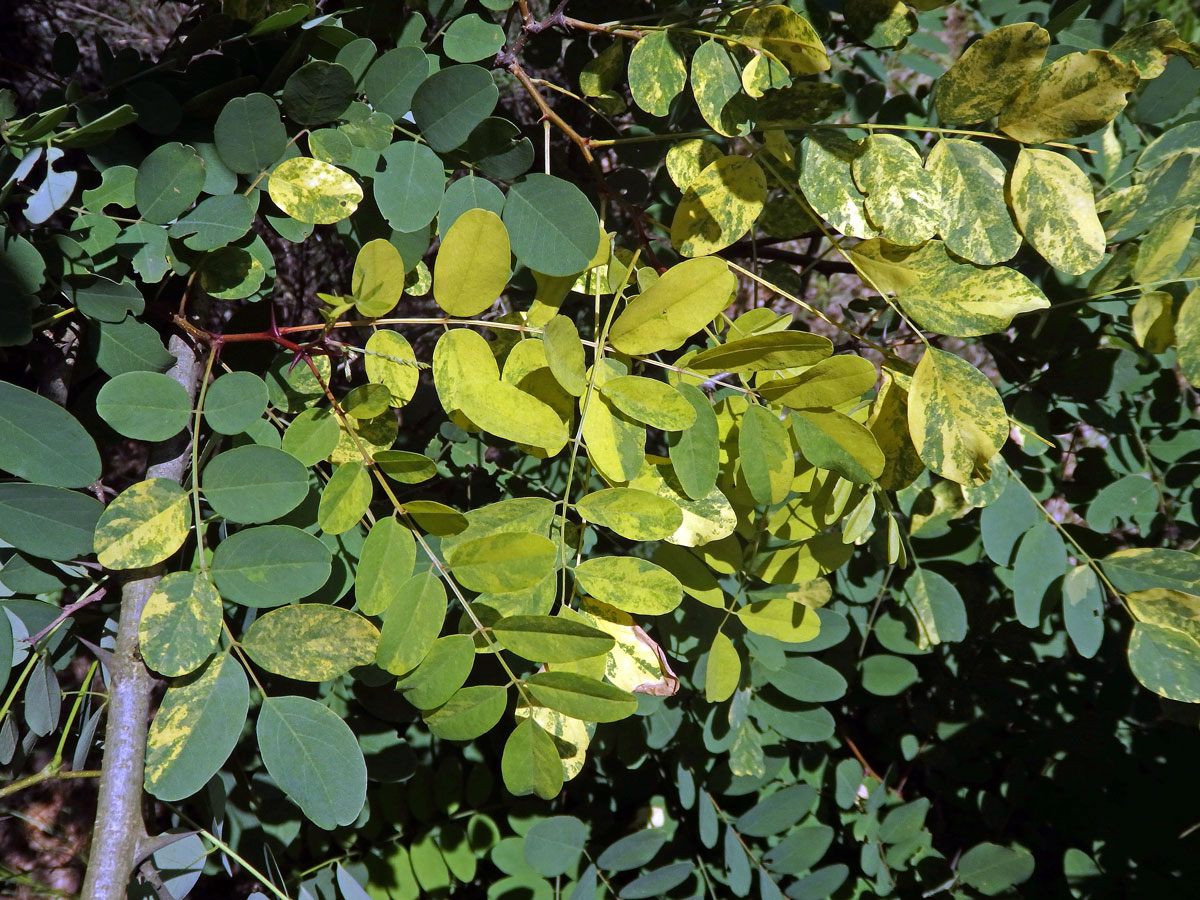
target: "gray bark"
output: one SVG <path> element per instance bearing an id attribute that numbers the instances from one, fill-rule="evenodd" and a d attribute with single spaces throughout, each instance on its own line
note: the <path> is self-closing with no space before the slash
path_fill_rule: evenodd
<path id="1" fill-rule="evenodd" d="M 81 895 L 84 900 L 124 900 L 131 877 L 140 859 L 139 845 L 145 841 L 146 833 L 142 812 L 145 749 L 153 678 L 142 661 L 138 648 L 138 626 L 144 605 L 162 576 L 162 566 L 130 572 L 123 585 L 116 639 L 109 670 L 107 719 L 97 807 L 87 871 Z M 190 456 L 190 433 L 187 429 L 176 438 L 152 448 L 146 477 L 182 481 Z M 167 374 L 183 386 L 194 401 L 200 368 L 192 351 L 179 337 L 172 337 L 169 348 L 177 363 Z"/>

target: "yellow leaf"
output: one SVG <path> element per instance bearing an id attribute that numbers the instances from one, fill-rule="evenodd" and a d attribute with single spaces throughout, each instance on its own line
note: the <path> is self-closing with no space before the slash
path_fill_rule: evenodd
<path id="1" fill-rule="evenodd" d="M 268 180 L 268 190 L 271 200 L 290 217 L 306 224 L 332 224 L 346 218 L 355 212 L 363 196 L 362 188 L 351 175 L 328 163 L 308 157 L 295 157 L 278 164 Z"/>
<path id="2" fill-rule="evenodd" d="M 510 245 L 508 231 L 498 215 L 486 209 L 471 209 L 459 216 L 444 237 L 438 252 L 433 275 L 433 297 L 441 308 L 453 316 L 469 317 L 481 313 L 493 304 L 505 288 L 510 272 Z"/>

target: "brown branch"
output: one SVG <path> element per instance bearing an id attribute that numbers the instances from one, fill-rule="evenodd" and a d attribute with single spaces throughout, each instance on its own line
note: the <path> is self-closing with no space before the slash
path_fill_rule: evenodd
<path id="1" fill-rule="evenodd" d="M 102 599 L 106 593 L 106 588 L 101 588 L 96 591 L 83 597 L 64 607 L 58 616 L 37 633 L 24 639 L 32 646 L 51 632 L 60 624 L 80 609 Z"/>
<path id="2" fill-rule="evenodd" d="M 589 139 L 582 136 L 551 109 L 519 62 L 513 59 L 508 65 L 508 69 L 524 87 L 541 111 L 543 119 L 548 120 L 557 127 L 579 148 L 585 159 L 590 164 L 594 164 L 594 157 L 592 153 Z"/>

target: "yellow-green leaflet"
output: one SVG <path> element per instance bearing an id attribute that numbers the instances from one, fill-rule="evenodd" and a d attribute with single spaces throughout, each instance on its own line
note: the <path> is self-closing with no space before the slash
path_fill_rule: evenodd
<path id="1" fill-rule="evenodd" d="M 924 470 L 924 465 L 916 451 L 910 435 L 908 421 L 908 392 L 895 381 L 891 371 L 885 368 L 883 382 L 876 398 L 868 425 L 885 459 L 885 465 L 877 480 L 884 490 L 899 490 L 912 483 Z"/>
<path id="2" fill-rule="evenodd" d="M 120 570 L 146 567 L 165 560 L 178 550 L 186 538 L 191 522 L 191 509 L 187 492 L 175 482 L 164 478 L 154 478 L 134 484 L 119 495 L 105 508 L 96 525 L 94 540 L 94 549 L 100 564 L 106 568 Z"/>
<path id="3" fill-rule="evenodd" d="M 839 131 L 828 129 L 816 129 L 807 134 L 802 143 L 802 159 L 799 182 L 804 196 L 814 211 L 838 231 L 850 237 L 869 238 L 878 234 L 878 229 L 868 220 L 864 205 L 865 196 L 854 181 L 852 170 L 853 159 L 858 155 L 858 144 Z"/>
<path id="4" fill-rule="evenodd" d="M 799 643 L 809 641 L 816 637 L 820 629 L 820 619 L 812 608 L 796 600 L 784 597 L 756 601 L 736 610 L 737 617 L 748 630 L 789 643 Z"/>
<path id="5" fill-rule="evenodd" d="M 701 559 L 686 548 L 668 543 L 660 543 L 654 548 L 653 561 L 669 571 L 677 577 L 687 595 L 710 607 L 724 610 L 725 604 L 725 595 L 716 578 Z"/>
<path id="6" fill-rule="evenodd" d="M 1200 388 L 1200 286 L 1192 289 L 1181 304 L 1177 314 L 1175 330 L 1181 372 L 1190 384 Z"/>
<path id="7" fill-rule="evenodd" d="M 638 558 L 603 556 L 585 560 L 572 570 L 581 589 L 603 602 L 629 613 L 653 615 L 665 614 L 676 608 L 682 600 L 682 587 L 673 574 L 649 561 Z"/>
<path id="8" fill-rule="evenodd" d="M 932 237 L 941 227 L 941 207 L 934 178 L 922 165 L 920 154 L 908 141 L 897 135 L 870 135 L 862 142 L 859 155 L 853 160 L 852 169 L 855 182 L 866 195 L 865 207 L 869 220 L 892 243 L 914 247 Z"/>
<path id="9" fill-rule="evenodd" d="M 979 483 L 989 477 L 989 462 L 1005 443 L 1009 430 L 1006 410 L 995 388 L 983 373 L 954 354 L 934 348 L 928 348 L 913 375 L 908 404 L 909 427 L 913 442 L 923 462 L 934 473 L 961 484 Z"/>
<path id="10" fill-rule="evenodd" d="M 1040 68 L 1050 42 L 1050 35 L 1045 29 L 1033 23 L 1026 22 L 1001 27 L 989 32 L 968 47 L 962 55 L 938 81 L 936 89 L 936 108 L 940 119 L 949 126 L 980 122 L 994 117 Z"/>
<path id="11" fill-rule="evenodd" d="M 418 666 L 435 645 L 445 620 L 447 609 L 447 596 L 441 580 L 430 571 L 413 576 L 402 585 L 396 598 L 386 612 L 376 655 L 376 664 L 392 674 L 402 675 Z"/>
<path id="12" fill-rule="evenodd" d="M 665 431 L 680 431 L 691 427 L 696 419 L 696 411 L 677 389 L 666 383 L 642 376 L 622 375 L 605 381 L 600 388 L 604 396 L 619 410 L 635 420 Z"/>
<path id="13" fill-rule="evenodd" d="M 1004 195 L 1006 172 L 999 159 L 980 143 L 962 139 L 942 138 L 931 150 L 926 161 L 926 168 L 934 179 L 936 195 L 941 208 L 940 229 L 947 248 L 955 254 L 980 265 L 992 265 L 1010 259 L 1020 247 L 1021 239 L 1011 218 Z"/>
<path id="14" fill-rule="evenodd" d="M 355 596 L 358 609 L 368 615 L 379 615 L 385 612 L 399 596 L 402 587 L 412 575 L 416 557 L 416 545 L 410 529 L 391 515 L 378 520 L 371 528 L 362 546 L 355 576 Z"/>
<path id="15" fill-rule="evenodd" d="M 433 297 L 441 308 L 452 316 L 469 317 L 481 313 L 494 303 L 506 286 L 510 272 L 510 245 L 508 231 L 498 215 L 486 209 L 471 209 L 459 216 L 444 237 L 438 252 L 433 274 Z"/>
<path id="16" fill-rule="evenodd" d="M 797 584 L 815 580 L 834 571 L 846 562 L 853 553 L 854 547 L 842 543 L 838 535 L 830 533 L 818 535 L 797 547 L 785 548 L 766 555 L 755 563 L 754 572 L 756 576 L 772 584 Z"/>
<path id="17" fill-rule="evenodd" d="M 342 408 L 346 415 L 358 419 L 368 419 L 377 417 L 387 410 L 391 404 L 392 396 L 390 390 L 382 384 L 368 383 L 354 388 L 348 392 L 341 402 Z"/>
<path id="18" fill-rule="evenodd" d="M 554 739 L 532 718 L 525 718 L 519 722 L 505 743 L 501 761 L 501 772 L 506 789 L 515 796 L 534 794 L 544 800 L 551 800 L 561 791 L 564 779 L 564 771 L 559 759 L 559 751 Z"/>
<path id="19" fill-rule="evenodd" d="M 268 671 L 292 679 L 317 682 L 330 680 L 346 673 L 353 667 L 372 663 L 375 659 L 380 632 L 371 622 L 354 612 L 324 603 L 308 603 L 283 607 L 263 614 L 247 631 L 239 643 L 255 663 Z"/>
<path id="20" fill-rule="evenodd" d="M 573 396 L 582 397 L 586 388 L 586 354 L 573 321 L 564 316 L 555 315 L 545 325 L 543 338 L 546 360 L 555 378 L 565 391 Z"/>
<path id="21" fill-rule="evenodd" d="M 679 507 L 668 499 L 647 491 L 633 488 L 611 488 L 593 492 L 580 499 L 576 505 L 576 510 L 585 520 L 602 525 L 627 538 L 638 541 L 659 540 L 668 538 L 682 525 L 683 515 Z"/>
<path id="22" fill-rule="evenodd" d="M 1053 151 L 1022 148 L 1014 167 L 1010 186 L 1011 204 L 1016 221 L 1027 241 L 1054 267 L 1070 275 L 1081 275 L 1093 269 L 1102 261 L 1106 239 L 1096 211 L 1093 192 L 1087 176 L 1065 155 Z"/>
<path id="23" fill-rule="evenodd" d="M 386 386 L 390 392 L 392 407 L 402 407 L 411 400 L 416 391 L 420 371 L 416 364 L 415 354 L 408 340 L 396 331 L 380 330 L 373 333 L 365 345 L 364 361 L 366 374 L 370 382 Z M 411 361 L 411 366 L 404 362 Z"/>
<path id="24" fill-rule="evenodd" d="M 677 692 L 679 683 L 660 646 L 627 614 L 607 604 L 584 598 L 578 614 L 594 627 L 609 634 L 614 640 L 614 646 L 606 653 L 604 677 L 617 687 L 635 693 L 646 693 L 656 696 L 670 696 Z"/>
<path id="25" fill-rule="evenodd" d="M 893 290 L 905 311 L 924 329 L 948 335 L 971 336 L 1003 331 L 1017 314 L 1050 307 L 1049 301 L 1038 287 L 1020 272 L 1005 266 L 982 267 L 958 261 L 947 253 L 941 241 L 929 241 L 916 249 L 902 248 L 877 239 L 860 243 L 851 252 L 852 260 L 884 290 Z"/>
<path id="26" fill-rule="evenodd" d="M 646 437 L 645 428 L 618 410 L 604 397 L 597 392 L 592 395 L 582 427 L 582 436 L 589 458 L 605 478 L 611 482 L 623 483 L 628 481 L 636 475 L 643 463 Z"/>
<path id="27" fill-rule="evenodd" d="M 766 401 L 794 409 L 835 407 L 860 397 L 875 385 L 877 372 L 869 360 L 849 355 L 841 355 L 822 360 L 796 377 L 760 383 L 760 392 Z"/>
<path id="28" fill-rule="evenodd" d="M 612 346 L 619 351 L 631 355 L 647 354 L 666 349 L 676 349 L 727 307 L 736 288 L 736 280 L 724 261 L 716 258 L 701 258 L 685 261 L 671 268 L 646 290 L 630 302 L 612 325 L 609 336 Z"/>
<path id="29" fill-rule="evenodd" d="M 456 328 L 448 331 L 439 338 L 434 350 L 432 365 L 435 387 L 443 409 L 448 413 L 459 409 L 458 393 L 463 385 L 473 380 L 478 380 L 491 383 L 500 381 L 500 371 L 488 342 L 478 333 L 468 328 Z"/>
<path id="30" fill-rule="evenodd" d="M 365 514 L 370 504 L 373 490 L 373 485 L 370 472 L 360 460 L 345 462 L 337 468 L 322 491 L 317 518 L 322 530 L 329 534 L 340 534 L 353 528 Z"/>
<path id="31" fill-rule="evenodd" d="M 1155 222 L 1140 243 L 1135 265 L 1130 278 L 1134 284 L 1166 279 L 1175 273 L 1184 254 L 1189 245 L 1195 228 L 1197 210 L 1185 208 L 1176 210 Z"/>
<path id="32" fill-rule="evenodd" d="M 565 391 L 554 376 L 546 355 L 545 342 L 537 339 L 525 339 L 520 341 L 510 350 L 502 371 L 502 380 L 533 396 L 551 408 L 565 427 L 570 427 L 576 405 L 575 398 Z"/>
<path id="33" fill-rule="evenodd" d="M 503 381 L 485 381 L 477 378 L 466 381 L 458 390 L 456 395 L 459 407 L 464 414 L 481 429 L 499 437 L 541 448 L 550 456 L 557 454 L 565 445 L 569 435 L 566 426 L 553 408 L 530 394 Z"/>
<path id="34" fill-rule="evenodd" d="M 721 632 L 716 632 L 707 658 L 705 677 L 705 699 L 712 704 L 725 701 L 735 692 L 741 676 L 741 659 L 736 649 L 729 638 Z"/>
<path id="35" fill-rule="evenodd" d="M 666 164 L 669 177 L 681 191 L 686 190 L 695 179 L 711 164 L 722 158 L 721 150 L 712 142 L 695 137 L 675 144 L 666 153 Z"/>
<path id="36" fill-rule="evenodd" d="M 688 257 L 707 256 L 732 244 L 750 230 L 762 209 L 766 196 L 766 180 L 761 168 L 752 160 L 739 156 L 726 156 L 708 165 L 685 189 L 671 224 L 671 241 L 681 255 Z"/>
<path id="37" fill-rule="evenodd" d="M 1058 141 L 1090 134 L 1114 119 L 1126 106 L 1128 93 L 1138 86 L 1140 80 L 1136 68 L 1125 65 L 1103 49 L 1065 55 L 1037 72 L 1012 99 L 999 116 L 998 128 L 1014 138 L 1025 143 Z"/>
<path id="38" fill-rule="evenodd" d="M 720 134 L 730 136 L 746 134 L 750 130 L 754 109 L 754 100 L 742 91 L 741 68 L 733 48 L 711 38 L 699 45 L 692 57 L 691 84 L 697 107 L 707 123 Z"/>
<path id="39" fill-rule="evenodd" d="M 825 409 L 803 409 L 794 411 L 791 418 L 793 429 L 797 437 L 801 454 L 814 466 L 831 470 L 849 481 L 867 483 L 879 477 L 884 468 L 884 457 L 871 432 L 858 422 L 835 410 Z"/>
<path id="40" fill-rule="evenodd" d="M 1135 341 L 1149 352 L 1156 354 L 1164 352 L 1175 340 L 1175 324 L 1174 299 L 1171 294 L 1165 291 L 1146 291 L 1140 296 L 1132 311 L 1131 320 Z"/>
<path id="41" fill-rule="evenodd" d="M 401 297 L 404 288 L 405 264 L 398 250 L 386 239 L 374 239 L 363 245 L 356 258 L 352 278 L 352 293 L 355 305 L 363 316 L 376 317 L 385 315 L 393 309 Z"/>
<path id="42" fill-rule="evenodd" d="M 691 499 L 684 491 L 678 480 L 674 466 L 663 465 L 660 457 L 646 457 L 646 464 L 633 480 L 629 481 L 629 486 L 654 493 L 671 501 L 681 510 L 683 516 L 682 525 L 667 539 L 673 543 L 685 546 L 696 546 L 719 540 L 733 533 L 737 523 L 737 516 L 730 502 L 720 488 L 714 485 L 695 499 Z"/>
<path id="43" fill-rule="evenodd" d="M 794 473 L 794 453 L 788 431 L 773 412 L 762 406 L 752 404 L 742 416 L 739 430 L 738 451 L 742 475 L 756 503 L 760 505 L 772 505 L 785 499 L 789 493 Z"/>
<path id="44" fill-rule="evenodd" d="M 457 542 L 447 554 L 447 561 L 455 577 L 463 586 L 475 591 L 501 593 L 520 590 L 534 586 L 554 570 L 558 549 L 546 536 L 530 533 L 499 533 Z"/>
<path id="45" fill-rule="evenodd" d="M 175 677 L 187 674 L 200 666 L 216 649 L 223 615 L 221 597 L 204 573 L 180 572 L 166 575 L 159 582 L 144 606 L 138 629 L 139 649 L 147 665 L 164 675 Z"/>
<path id="46" fill-rule="evenodd" d="M 294 157 L 279 164 L 268 179 L 268 190 L 271 200 L 290 217 L 306 224 L 331 224 L 341 221 L 355 212 L 363 196 L 362 188 L 350 174 L 328 163 L 309 157 Z"/>
<path id="47" fill-rule="evenodd" d="M 816 31 L 808 21 L 786 5 L 771 5 L 736 13 L 730 24 L 750 46 L 758 47 L 775 57 L 794 75 L 811 75 L 826 71 L 830 66 L 826 51 Z"/>
<path id="48" fill-rule="evenodd" d="M 662 117 L 668 114 L 672 100 L 682 91 L 686 82 L 687 70 L 681 51 L 677 45 L 678 38 L 669 31 L 662 30 L 651 32 L 638 40 L 630 54 L 628 65 L 628 77 L 631 94 L 635 103 L 651 115 Z"/>
<path id="49" fill-rule="evenodd" d="M 798 331 L 776 331 L 730 339 L 726 344 L 704 350 L 689 359 L 686 368 L 699 372 L 729 372 L 734 373 L 764 371 L 814 365 L 832 354 L 832 343 L 825 337 Z M 731 329 L 731 338 L 735 332 Z"/>
<path id="50" fill-rule="evenodd" d="M 398 432 L 398 421 L 394 413 L 389 410 L 374 418 L 370 419 L 349 419 L 339 430 L 339 439 L 334 449 L 329 455 L 329 460 L 335 465 L 342 465 L 349 462 L 361 462 L 363 449 L 370 455 L 388 448 L 394 443 Z"/>

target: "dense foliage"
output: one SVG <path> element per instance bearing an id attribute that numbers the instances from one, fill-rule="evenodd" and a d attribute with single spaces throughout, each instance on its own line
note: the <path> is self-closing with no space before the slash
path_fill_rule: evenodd
<path id="1" fill-rule="evenodd" d="M 1200 747 L 1200 533 L 1194 386 L 1200 388 L 1200 23 L 1182 3 L 1170 22 L 1134 3 L 793 0 L 789 5 L 499 0 L 291 4 L 226 0 L 196 6 L 156 58 L 96 44 L 97 73 L 84 70 L 74 36 L 60 36 L 40 96 L 2 94 L 0 303 L 0 623 L 0 751 L 3 811 L 32 822 L 22 803 L 51 784 L 100 785 L 83 896 L 175 898 L 256 893 L 277 898 L 910 897 L 1178 895 L 1200 875 L 1191 769 Z M 48 872 L 4 866 L 4 891 L 52 896 Z"/>

